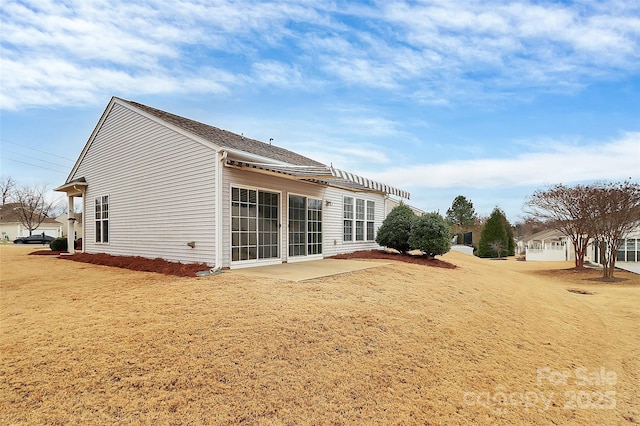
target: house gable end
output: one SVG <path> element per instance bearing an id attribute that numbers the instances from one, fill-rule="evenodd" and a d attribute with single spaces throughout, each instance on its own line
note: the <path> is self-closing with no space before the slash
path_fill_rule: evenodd
<path id="1" fill-rule="evenodd" d="M 159 125 L 170 129 L 188 138 L 206 146 L 216 151 L 221 149 L 209 140 L 205 140 L 181 128 L 168 123 L 154 115 L 150 114 L 144 110 L 136 107 L 129 102 L 113 96 L 109 103 L 105 109 L 79 156 L 66 181 L 67 184 L 77 178 L 77 172 L 100 131 L 113 110 L 114 106 L 118 105 L 145 117 Z"/>
<path id="2" fill-rule="evenodd" d="M 75 179 L 74 177 L 76 174 L 79 168 L 97 135 L 100 129 L 107 118 L 110 112 L 113 107 L 115 98 L 112 98 L 102 114 L 100 118 L 83 148 L 74 165 L 66 179 L 65 183 L 69 183 Z"/>

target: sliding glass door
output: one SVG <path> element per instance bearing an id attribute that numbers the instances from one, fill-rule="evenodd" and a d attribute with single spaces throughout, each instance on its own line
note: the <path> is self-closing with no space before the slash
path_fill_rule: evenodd
<path id="1" fill-rule="evenodd" d="M 305 256 L 318 254 L 322 254 L 322 200 L 313 199 L 297 195 L 289 195 L 289 206 L 288 211 L 289 215 L 288 230 L 288 251 L 290 257 Z"/>
<path id="2" fill-rule="evenodd" d="M 231 261 L 241 261 L 280 258 L 279 241 L 279 194 L 265 191 L 233 187 L 231 201 Z"/>

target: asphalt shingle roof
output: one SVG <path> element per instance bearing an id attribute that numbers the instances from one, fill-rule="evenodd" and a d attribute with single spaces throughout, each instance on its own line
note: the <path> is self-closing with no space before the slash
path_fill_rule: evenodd
<path id="1" fill-rule="evenodd" d="M 20 217 L 16 211 L 21 205 L 17 203 L 8 203 L 0 206 L 0 223 L 20 223 Z M 60 225 L 55 219 L 46 217 L 42 223 L 47 223 L 51 224 L 54 223 Z"/>
<path id="2" fill-rule="evenodd" d="M 179 128 L 213 143 L 223 148 L 233 149 L 268 158 L 294 165 L 307 166 L 323 166 L 325 165 L 309 158 L 285 149 L 224 130 L 199 122 L 141 104 L 136 102 L 120 99 L 122 101 Z"/>

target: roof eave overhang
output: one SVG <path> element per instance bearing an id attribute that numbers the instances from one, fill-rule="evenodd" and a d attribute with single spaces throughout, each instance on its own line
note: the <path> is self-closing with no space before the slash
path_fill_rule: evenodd
<path id="1" fill-rule="evenodd" d="M 72 196 L 81 195 L 85 192 L 86 187 L 88 186 L 87 182 L 81 181 L 71 181 L 60 186 L 53 191 L 60 192 L 65 192 L 68 196 Z"/>

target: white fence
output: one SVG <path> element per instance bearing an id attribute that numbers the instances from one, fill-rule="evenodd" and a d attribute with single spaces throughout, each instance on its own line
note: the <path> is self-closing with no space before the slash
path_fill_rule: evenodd
<path id="1" fill-rule="evenodd" d="M 526 248 L 526 261 L 564 261 L 568 260 L 568 255 L 567 251 L 566 246 L 560 246 L 556 247 L 549 247 L 542 249 L 536 249 Z"/>

